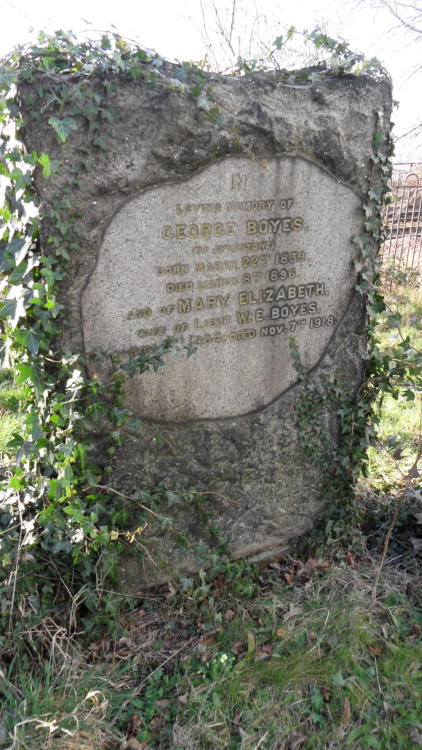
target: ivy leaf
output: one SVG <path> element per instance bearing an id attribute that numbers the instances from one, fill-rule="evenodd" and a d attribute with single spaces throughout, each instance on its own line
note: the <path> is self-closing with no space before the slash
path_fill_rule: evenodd
<path id="1" fill-rule="evenodd" d="M 38 392 L 41 392 L 43 389 L 43 385 L 36 370 L 33 366 L 28 363 L 18 363 L 16 367 L 18 374 L 16 378 L 17 385 L 23 385 L 27 380 L 31 381 Z"/>
<path id="2" fill-rule="evenodd" d="M 33 368 L 30 364 L 26 363 L 18 363 L 16 367 L 19 374 L 17 375 L 16 380 L 17 384 L 20 385 L 24 384 L 28 380 L 32 381 L 34 374 Z"/>
<path id="3" fill-rule="evenodd" d="M 410 402 L 415 400 L 415 392 L 411 390 L 408 389 L 404 391 L 404 396 L 406 400 Z"/>
<path id="4" fill-rule="evenodd" d="M 27 346 L 32 356 L 36 356 L 38 352 L 39 348 L 39 340 L 37 336 L 35 335 L 33 331 L 29 331 L 27 335 Z"/>
<path id="5" fill-rule="evenodd" d="M 13 71 L 13 73 L 2 66 L 0 69 L 0 85 L 4 85 L 10 86 L 18 80 L 18 73 Z"/>
<path id="6" fill-rule="evenodd" d="M 201 95 L 196 98 L 196 106 L 200 109 L 202 109 L 208 112 L 210 111 L 213 105 L 206 95 L 201 94 Z"/>
<path id="7" fill-rule="evenodd" d="M 6 243 L 0 242 L 0 256 L 2 260 L 1 262 L 6 264 L 6 267 L 1 266 L 0 270 L 8 270 L 9 266 L 5 257 L 5 253 L 14 256 L 16 267 L 20 264 L 25 257 L 32 242 L 30 238 L 26 238 L 14 237 L 10 242 Z"/>
<path id="8" fill-rule="evenodd" d="M 77 130 L 78 126 L 74 118 L 68 117 L 62 119 L 54 117 L 48 119 L 48 124 L 52 127 L 55 132 L 59 142 L 64 143 L 68 138 L 71 132 Z"/>
<path id="9" fill-rule="evenodd" d="M 347 682 L 347 681 L 343 676 L 340 670 L 337 673 L 333 675 L 332 680 L 333 685 L 340 687 L 346 686 Z"/>
<path id="10" fill-rule="evenodd" d="M 23 295 L 19 296 L 18 291 L 24 288 L 20 286 L 19 287 L 13 287 L 9 298 L 5 300 L 1 310 L 1 317 L 10 319 L 10 323 L 13 329 L 15 329 L 21 317 L 25 317 L 25 301 Z M 16 296 L 14 293 L 16 290 Z"/>
<path id="11" fill-rule="evenodd" d="M 108 139 L 109 140 L 107 135 L 103 133 L 99 133 L 93 140 L 93 145 L 105 151 L 107 150 Z"/>
<path id="12" fill-rule="evenodd" d="M 38 158 L 38 162 L 43 168 L 43 176 L 46 178 L 50 177 L 52 173 L 52 168 L 51 161 L 47 153 L 42 153 Z"/>
<path id="13" fill-rule="evenodd" d="M 166 492 L 166 497 L 168 505 L 171 506 L 180 503 L 181 499 L 179 493 L 169 490 L 167 491 Z"/>
<path id="14" fill-rule="evenodd" d="M 16 166 L 10 174 L 11 180 L 15 182 L 16 188 L 17 191 L 24 189 L 31 184 L 31 177 L 29 173 L 23 171 Z"/>
<path id="15" fill-rule="evenodd" d="M 373 185 L 369 191 L 368 196 L 373 199 L 377 201 L 381 199 L 384 189 L 385 188 L 381 185 Z"/>

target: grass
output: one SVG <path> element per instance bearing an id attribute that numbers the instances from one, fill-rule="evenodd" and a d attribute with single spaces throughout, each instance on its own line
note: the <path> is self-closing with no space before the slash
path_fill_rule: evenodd
<path id="1" fill-rule="evenodd" d="M 287 559 L 260 569 L 241 562 L 224 563 L 212 577 L 205 574 L 147 595 L 130 614 L 113 618 L 108 634 L 69 634 L 48 616 L 36 627 L 22 628 L 18 650 L 0 655 L 0 749 L 33 750 L 59 748 L 63 750 L 260 750 L 363 750 L 370 748 L 413 750 L 422 747 L 422 604 L 420 559 L 411 540 L 421 535 L 419 490 L 404 495 L 408 471 L 417 456 L 421 432 L 421 394 L 412 402 L 403 397 L 383 399 L 377 442 L 369 454 L 369 475 L 361 478 L 356 494 L 363 513 L 361 556 L 357 559 L 355 547 L 345 548 L 342 556 L 327 546 L 320 558 Z M 391 286 L 387 300 L 392 310 L 401 309 L 400 332 L 381 317 L 377 332 L 382 348 L 389 348 L 395 334 L 408 335 L 415 346 L 422 344 L 422 293 L 416 286 Z M 21 422 L 19 406 L 25 395 L 5 372 L 0 382 L 0 449 L 5 461 L 14 459 L 6 444 Z M 381 575 L 379 569 L 383 544 L 398 502 L 402 503 Z"/>
<path id="2" fill-rule="evenodd" d="M 27 748 L 32 750 L 60 748 L 60 750 L 96 750 L 111 741 L 115 744 L 121 742 L 123 735 L 109 725 L 105 720 L 112 694 L 117 707 L 115 694 L 117 686 L 124 696 L 124 681 L 119 686 L 110 681 L 105 673 L 105 669 L 101 672 L 86 664 L 81 667 L 80 659 L 64 657 L 52 646 L 49 659 L 39 659 L 19 654 L 19 665 L 11 663 L 7 672 L 0 675 L 2 698 L 2 720 L 0 730 L 9 735 L 6 742 L 0 747 Z M 17 675 L 23 680 L 21 684 L 16 680 Z"/>
<path id="3" fill-rule="evenodd" d="M 124 635 L 114 641 L 100 640 L 87 647 L 66 644 L 66 636 L 50 628 L 50 649 L 40 631 L 32 631 L 32 656 L 10 662 L 3 686 L 2 722 L 15 741 L 2 747 L 46 748 L 161 748 L 210 750 L 215 748 L 253 750 L 258 747 L 274 750 L 293 748 L 413 748 L 413 737 L 422 737 L 422 619 L 416 573 L 386 567 L 375 606 L 372 599 L 374 566 L 367 563 L 354 567 L 345 563 L 323 568 L 311 567 L 290 585 L 285 580 L 283 564 L 275 564 L 260 572 L 253 595 L 246 597 L 237 593 L 238 581 L 221 576 L 209 582 L 198 597 L 195 590 L 145 598 L 142 609 L 134 610 L 124 623 Z M 45 654 L 42 659 L 33 654 L 42 642 Z M 247 578 L 251 572 L 245 564 L 242 577 Z M 125 735 L 133 739 L 127 744 L 121 742 Z"/>
<path id="4" fill-rule="evenodd" d="M 18 432 L 22 423 L 21 411 L 21 404 L 24 404 L 27 391 L 24 387 L 14 385 L 13 374 L 11 370 L 6 369 L 0 372 L 0 458 L 14 453 L 8 448 L 8 444 L 12 438 L 14 432 Z"/>
<path id="5" fill-rule="evenodd" d="M 383 400 L 380 411 L 376 446 L 369 449 L 369 473 L 367 489 L 380 493 L 389 493 L 402 484 L 404 477 L 414 461 L 421 444 L 422 426 L 422 392 L 416 393 L 413 401 L 408 401 L 402 390 L 395 399 L 390 395 Z M 385 296 L 389 314 L 381 317 L 377 328 L 376 335 L 381 349 L 387 352 L 401 340 L 408 336 L 414 348 L 422 352 L 422 285 L 391 285 Z"/>
<path id="6" fill-rule="evenodd" d="M 179 724 L 179 734 L 183 726 L 185 738 L 194 737 L 197 748 L 254 748 L 258 746 L 275 749 L 295 745 L 309 748 L 376 747 L 409 748 L 412 728 L 421 729 L 422 646 L 416 642 L 422 619 L 402 594 L 398 595 L 397 580 L 390 576 L 380 604 L 374 609 L 371 597 L 371 569 L 356 571 L 335 567 L 321 580 L 297 594 L 294 607 L 289 606 L 293 592 L 279 591 L 276 617 L 266 611 L 265 599 L 256 600 L 247 613 L 241 611 L 231 625 L 247 651 L 232 663 L 230 645 L 224 642 L 228 636 L 220 636 L 227 650 L 218 652 L 203 672 L 205 678 L 197 686 L 192 678 L 188 703 L 190 719 Z M 210 663 L 219 664 L 226 655 L 221 675 L 210 672 Z M 264 623 L 255 634 L 260 620 Z"/>

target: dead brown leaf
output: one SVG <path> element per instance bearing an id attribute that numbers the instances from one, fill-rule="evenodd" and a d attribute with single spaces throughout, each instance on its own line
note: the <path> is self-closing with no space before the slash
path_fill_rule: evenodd
<path id="1" fill-rule="evenodd" d="M 290 618 L 303 614 L 303 607 L 299 605 L 294 606 L 296 605 L 291 604 L 289 610 L 284 617 L 284 622 L 288 621 Z"/>
<path id="2" fill-rule="evenodd" d="M 166 699 L 161 699 L 156 702 L 156 704 L 160 709 L 164 710 L 170 705 L 170 701 Z"/>
<path id="3" fill-rule="evenodd" d="M 227 621 L 231 621 L 235 616 L 236 612 L 230 609 L 227 609 L 224 615 L 224 619 Z"/>
<path id="4" fill-rule="evenodd" d="M 420 747 L 422 747 L 422 734 L 414 727 L 413 726 L 410 730 L 409 734 L 412 741 L 414 743 Z"/>
<path id="5" fill-rule="evenodd" d="M 200 641 L 200 643 L 204 646 L 210 646 L 215 644 L 216 633 L 211 633 L 213 634 L 208 634 L 203 636 Z"/>
<path id="6" fill-rule="evenodd" d="M 375 656 L 379 656 L 383 653 L 383 649 L 382 645 L 378 644 L 369 644 L 368 646 L 368 650 L 371 654 Z"/>
<path id="7" fill-rule="evenodd" d="M 269 564 L 269 568 L 270 568 L 279 572 L 282 570 L 282 566 L 277 562 L 273 562 Z"/>
<path id="8" fill-rule="evenodd" d="M 350 722 L 351 716 L 351 707 L 349 699 L 346 697 L 344 700 L 342 714 L 340 722 L 342 725 L 346 725 Z"/>
<path id="9" fill-rule="evenodd" d="M 356 567 L 356 562 L 350 550 L 348 550 L 347 553 L 346 558 L 348 565 L 352 567 L 354 570 Z"/>
<path id="10" fill-rule="evenodd" d="M 137 714 L 133 714 L 129 720 L 128 725 L 126 730 L 126 734 L 130 736 L 134 735 L 140 727 L 141 725 L 141 720 L 139 715 Z"/>
<path id="11" fill-rule="evenodd" d="M 286 635 L 287 631 L 286 628 L 282 627 L 280 627 L 276 630 L 276 634 L 278 638 L 282 638 Z"/>
<path id="12" fill-rule="evenodd" d="M 298 569 L 297 569 L 295 574 L 297 578 L 308 580 L 309 579 L 310 573 L 309 569 L 305 564 L 305 567 L 301 565 Z"/>
<path id="13" fill-rule="evenodd" d="M 147 750 L 148 746 L 147 745 L 144 741 L 141 742 L 137 740 L 135 736 L 131 736 L 127 738 L 126 742 L 126 746 L 127 750 Z"/>
<path id="14" fill-rule="evenodd" d="M 273 650 L 271 646 L 268 644 L 264 644 L 257 652 L 254 658 L 254 661 L 257 662 L 262 661 L 269 658 L 271 655 Z"/>
<path id="15" fill-rule="evenodd" d="M 395 712 L 395 710 L 388 702 L 384 701 L 383 702 L 383 708 L 387 719 L 388 718 L 389 719 L 394 716 Z"/>
<path id="16" fill-rule="evenodd" d="M 151 720 L 150 725 L 151 729 L 155 730 L 159 729 L 165 725 L 166 723 L 166 718 L 162 715 L 160 716 L 156 716 Z"/>
<path id="17" fill-rule="evenodd" d="M 215 579 L 213 587 L 213 593 L 217 596 L 221 595 L 223 592 L 227 584 L 227 582 L 225 578 L 221 576 L 220 576 Z"/>
<path id="18" fill-rule="evenodd" d="M 177 593 L 177 591 L 171 581 L 167 583 L 168 589 L 168 591 L 164 593 L 165 598 L 168 599 L 175 597 Z"/>
<path id="19" fill-rule="evenodd" d="M 413 623 L 412 625 L 411 632 L 411 636 L 413 636 L 416 638 L 418 638 L 421 634 L 421 628 L 417 623 Z"/>
<path id="20" fill-rule="evenodd" d="M 294 738 L 289 741 L 287 746 L 288 750 L 297 750 L 306 742 L 308 738 L 304 736 L 300 736 Z"/>

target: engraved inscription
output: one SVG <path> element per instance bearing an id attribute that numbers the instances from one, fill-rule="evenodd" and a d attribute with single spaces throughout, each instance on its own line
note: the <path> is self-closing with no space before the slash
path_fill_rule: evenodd
<path id="1" fill-rule="evenodd" d="M 238 172 L 231 175 L 231 190 L 246 190 L 248 179 L 247 175 Z"/>
<path id="2" fill-rule="evenodd" d="M 181 184 L 171 184 L 149 190 L 120 209 L 106 233 L 96 267 L 82 297 L 85 341 L 88 351 L 150 352 L 166 338 L 176 346 L 158 375 L 149 372 L 127 384 L 130 407 L 143 416 L 166 421 L 236 416 L 267 405 L 297 380 L 289 349 L 289 336 L 294 336 L 305 367 L 313 367 L 321 357 L 349 302 L 354 282 L 352 237 L 360 230 L 359 200 L 349 188 L 338 183 L 324 170 L 300 157 L 269 158 L 265 167 L 241 157 L 228 157 Z M 188 359 L 182 349 L 187 346 L 197 349 Z"/>

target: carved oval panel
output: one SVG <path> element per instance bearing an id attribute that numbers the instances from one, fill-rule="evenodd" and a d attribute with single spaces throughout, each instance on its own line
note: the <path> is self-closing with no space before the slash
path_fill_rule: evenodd
<path id="1" fill-rule="evenodd" d="M 127 381 L 127 403 L 138 415 L 157 421 L 171 422 L 232 417 L 264 408 L 297 381 L 288 339 L 293 335 L 305 366 L 310 369 L 318 363 L 349 303 L 355 282 L 353 236 L 361 231 L 362 219 L 361 202 L 355 193 L 317 165 L 299 156 L 283 156 L 254 161 L 241 157 L 227 157 L 182 182 L 165 184 L 148 190 L 127 202 L 115 215 L 104 234 L 96 266 L 81 295 L 86 352 L 118 351 L 125 353 L 151 352 L 164 340 L 171 340 L 173 347 L 165 356 L 165 367 Z"/>

